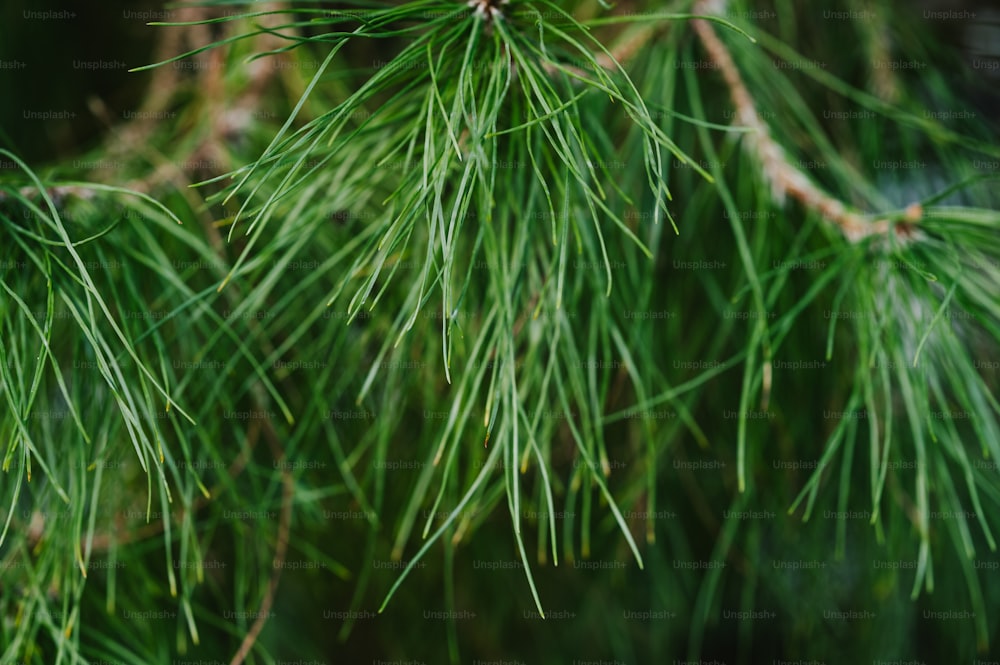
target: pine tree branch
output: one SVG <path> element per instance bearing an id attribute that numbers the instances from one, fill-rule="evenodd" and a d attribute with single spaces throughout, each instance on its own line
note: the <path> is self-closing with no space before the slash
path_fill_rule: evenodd
<path id="1" fill-rule="evenodd" d="M 870 222 L 860 213 L 820 189 L 799 169 L 790 162 L 781 146 L 772 138 L 767 124 L 759 117 L 753 97 L 746 86 L 728 50 L 715 33 L 709 21 L 694 18 L 692 25 L 708 54 L 718 67 L 729 89 L 739 123 L 753 130 L 747 137 L 751 151 L 760 163 L 776 200 L 780 202 L 789 196 L 807 208 L 815 211 L 838 228 L 850 242 L 859 242 L 871 236 L 886 236 L 894 227 L 900 240 L 906 240 L 913 236 L 913 226 L 922 216 L 922 208 L 916 203 L 906 209 L 905 223 L 895 225 L 888 218 Z M 719 14 L 727 3 L 714 0 L 699 0 L 693 11 L 700 14 Z"/>
<path id="2" fill-rule="evenodd" d="M 915 236 L 915 224 L 922 218 L 923 210 L 916 202 L 906 209 L 903 222 L 894 222 L 889 219 L 870 220 L 860 213 L 818 188 L 803 172 L 790 162 L 781 146 L 772 138 L 767 124 L 761 119 L 752 96 L 746 86 L 728 50 L 715 33 L 710 22 L 703 19 L 693 19 L 691 23 L 709 55 L 722 73 L 736 108 L 736 117 L 743 126 L 753 129 L 748 135 L 751 150 L 763 167 L 765 177 L 771 185 L 773 196 L 780 203 L 790 196 L 808 209 L 815 211 L 839 229 L 850 242 L 859 242 L 871 236 L 886 236 L 893 227 L 896 231 L 897 239 L 905 242 Z M 611 72 L 636 54 L 657 32 L 655 25 L 645 25 L 622 37 L 610 50 L 610 55 L 603 53 L 596 56 L 597 63 Z M 726 2 L 718 0 L 700 0 L 693 8 L 694 14 L 716 15 L 724 13 Z M 582 77 L 587 74 L 577 67 L 546 64 L 545 69 L 550 73 L 566 69 Z"/>

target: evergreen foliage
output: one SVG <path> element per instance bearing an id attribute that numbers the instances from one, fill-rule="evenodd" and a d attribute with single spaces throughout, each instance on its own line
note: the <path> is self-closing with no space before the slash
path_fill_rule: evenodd
<path id="1" fill-rule="evenodd" d="M 999 652 L 996 532 L 1000 525 L 1000 257 L 996 72 L 1000 47 L 986 17 L 950 17 L 902 3 L 682 2 L 675 3 L 525 0 L 247 3 L 220 1 L 157 10 L 146 39 L 161 38 L 140 107 L 85 153 L 26 160 L 17 131 L 3 131 L 0 178 L 0 663 L 235 663 L 516 660 L 524 663 L 813 660 L 961 662 Z M 954 24 L 977 28 L 976 51 L 958 51 L 941 29 Z M 110 108 L 91 100 L 93 114 L 111 119 Z"/>

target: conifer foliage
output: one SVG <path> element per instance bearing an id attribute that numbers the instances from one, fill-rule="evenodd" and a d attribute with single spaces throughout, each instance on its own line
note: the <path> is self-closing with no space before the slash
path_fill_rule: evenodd
<path id="1" fill-rule="evenodd" d="M 151 8 L 17 10 L 0 51 L 5 91 L 0 156 L 0 664 L 453 662 L 553 663 L 966 661 L 998 653 L 1000 486 L 1000 117 L 1000 13 L 973 4 L 943 10 L 932 4 L 756 1 L 419 0 L 392 2 L 207 2 Z M 30 41 L 103 24 L 127 44 L 67 41 L 64 50 L 28 51 Z M 29 93 L 45 71 L 81 95 Z"/>

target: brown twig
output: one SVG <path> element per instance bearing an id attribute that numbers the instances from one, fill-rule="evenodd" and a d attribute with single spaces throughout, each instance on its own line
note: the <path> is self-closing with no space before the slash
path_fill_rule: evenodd
<path id="1" fill-rule="evenodd" d="M 612 72 L 617 71 L 621 64 L 632 58 L 659 30 L 659 26 L 652 24 L 644 24 L 624 33 L 608 51 L 597 54 L 594 58 L 600 67 Z M 580 78 L 588 78 L 587 71 L 572 65 L 563 65 L 557 66 L 553 63 L 547 62 L 543 64 L 543 69 L 550 74 L 563 70 L 571 73 Z"/>
<path id="2" fill-rule="evenodd" d="M 163 520 L 128 528 L 120 520 L 113 531 L 96 533 L 91 542 L 90 554 L 107 551 L 114 545 L 124 545 L 141 541 L 161 533 L 164 528 Z M 247 433 L 247 444 L 237 457 L 230 464 L 227 470 L 229 477 L 233 480 L 242 473 L 259 438 L 260 421 L 251 421 Z M 190 506 L 190 510 L 193 514 L 208 505 L 211 499 L 203 496 L 197 496 Z M 183 522 L 184 509 L 182 508 L 172 516 L 164 516 L 164 520 L 173 518 L 175 523 L 179 524 Z M 223 486 L 221 482 L 209 489 L 209 496 L 214 498 L 219 495 Z"/>
<path id="3" fill-rule="evenodd" d="M 764 175 L 771 185 L 774 198 L 779 202 L 791 197 L 807 208 L 818 212 L 822 217 L 838 227 L 849 241 L 858 242 L 871 236 L 886 236 L 893 227 L 898 239 L 905 242 L 915 237 L 915 226 L 924 213 L 918 203 L 907 207 L 903 222 L 894 224 L 890 219 L 870 220 L 860 213 L 818 188 L 803 172 L 790 162 L 781 146 L 772 138 L 768 126 L 759 116 L 752 96 L 746 86 L 728 50 L 715 33 L 710 22 L 703 19 L 693 19 L 691 23 L 709 55 L 723 75 L 736 109 L 736 118 L 739 123 L 753 130 L 747 135 L 751 151 L 761 164 Z M 655 26 L 645 25 L 620 38 L 610 51 L 610 57 L 602 52 L 596 59 L 604 69 L 613 70 L 636 54 L 656 32 Z M 715 15 L 723 13 L 726 2 L 718 0 L 699 0 L 692 9 L 695 14 Z M 583 78 L 587 73 L 574 66 L 557 67 L 548 63 L 545 69 L 552 74 L 562 68 Z"/>
<path id="4" fill-rule="evenodd" d="M 130 166 L 138 155 L 155 166 L 151 172 L 127 182 L 125 187 L 149 194 L 167 184 L 174 184 L 182 192 L 194 181 L 224 173 L 233 167 L 226 143 L 243 133 L 259 111 L 268 89 L 288 65 L 288 55 L 280 54 L 257 60 L 247 66 L 248 78 L 235 95 L 225 95 L 225 53 L 218 48 L 192 55 L 187 61 L 191 70 L 188 79 L 175 67 L 163 66 L 153 69 L 145 99 L 133 118 L 123 123 L 118 122 L 98 97 L 88 100 L 91 110 L 110 130 L 105 146 L 108 155 Z M 197 129 L 204 137 L 185 154 L 164 155 L 153 146 L 149 139 L 165 119 L 177 115 L 170 107 L 176 103 L 178 91 L 186 88 L 196 91 L 196 98 L 189 105 L 195 107 L 199 118 L 206 118 L 207 129 Z M 189 25 L 182 30 L 167 28 L 157 32 L 158 41 L 153 61 L 162 61 L 210 43 L 213 38 L 208 25 Z M 181 7 L 176 10 L 176 21 L 193 22 L 222 17 L 221 10 L 210 7 Z M 258 11 L 276 12 L 255 18 L 258 24 L 274 28 L 280 24 L 284 2 L 272 2 L 259 5 Z M 285 44 L 280 38 L 269 32 L 253 37 L 254 48 L 259 52 L 273 51 Z M 227 38 L 241 30 L 238 23 L 225 23 L 222 28 Z M 115 181 L 118 169 L 105 169 L 103 173 L 93 175 L 107 181 Z"/>
<path id="5" fill-rule="evenodd" d="M 646 23 L 624 32 L 610 50 L 610 56 L 606 53 L 601 53 L 596 56 L 597 62 L 606 69 L 612 70 L 617 69 L 618 65 L 631 59 L 659 30 L 659 26 L 654 23 Z"/>
<path id="6" fill-rule="evenodd" d="M 786 197 L 793 198 L 805 207 L 816 211 L 824 218 L 838 227 L 849 241 L 858 242 L 873 235 L 884 236 L 894 227 L 889 219 L 871 221 L 839 200 L 822 191 L 799 169 L 790 162 L 781 146 L 771 138 L 768 126 L 759 116 L 752 96 L 746 86 L 728 50 L 715 33 L 711 23 L 703 19 L 694 19 L 691 24 L 709 55 L 723 75 L 736 110 L 736 118 L 740 124 L 753 130 L 748 136 L 749 147 L 760 163 L 765 177 L 771 185 L 774 198 L 781 203 Z M 919 205 L 912 205 L 907 210 L 905 223 L 897 228 L 897 234 L 901 240 L 910 239 L 913 231 L 912 225 L 920 219 L 922 212 Z M 718 13 L 720 3 L 707 0 L 699 0 L 693 12 L 706 15 Z"/>
<path id="7" fill-rule="evenodd" d="M 261 605 L 254 622 L 242 642 L 239 649 L 232 659 L 229 665 L 241 665 L 253 647 L 269 617 L 285 561 L 288 545 L 295 488 L 293 479 L 287 464 L 285 452 L 275 431 L 269 420 L 264 420 L 264 435 L 281 470 L 283 487 L 282 507 L 271 575 Z"/>

